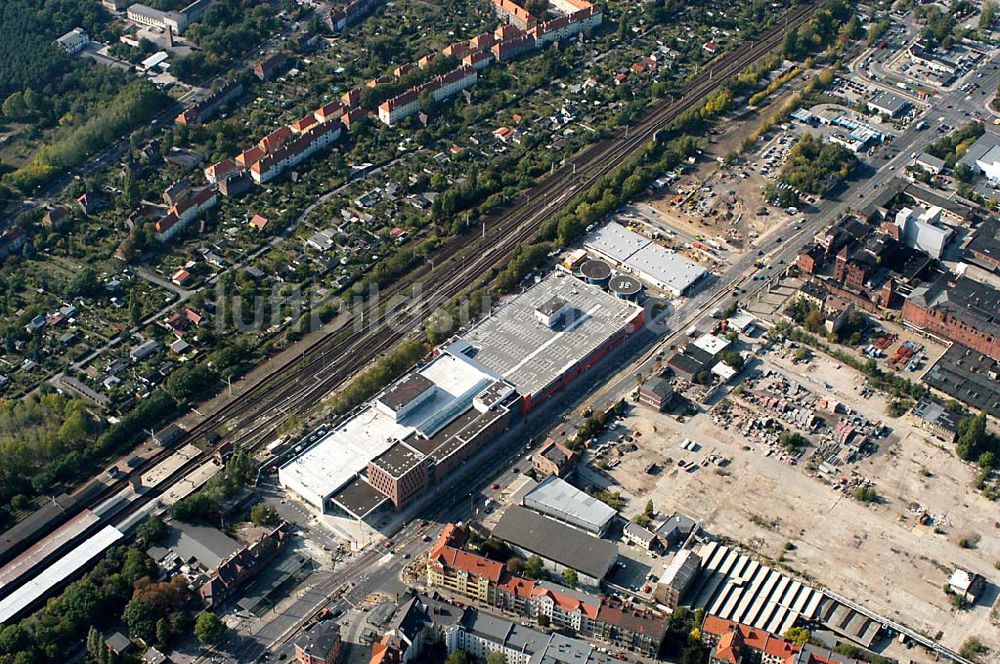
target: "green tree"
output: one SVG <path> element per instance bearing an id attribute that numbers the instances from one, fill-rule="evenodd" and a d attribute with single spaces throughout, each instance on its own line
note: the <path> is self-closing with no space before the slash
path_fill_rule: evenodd
<path id="1" fill-rule="evenodd" d="M 719 359 L 737 372 L 741 371 L 744 367 L 745 362 L 743 357 L 737 351 L 725 351 L 719 355 Z"/>
<path id="2" fill-rule="evenodd" d="M 157 543 L 166 535 L 167 527 L 162 518 L 156 515 L 153 515 L 140 525 L 137 529 L 137 536 L 144 541 L 147 545 Z"/>
<path id="3" fill-rule="evenodd" d="M 816 333 L 822 330 L 825 324 L 826 318 L 819 309 L 813 309 L 806 317 L 804 321 L 804 327 L 811 332 Z"/>
<path id="4" fill-rule="evenodd" d="M 689 642 L 684 647 L 681 654 L 680 664 L 704 664 L 707 654 L 705 647 L 701 643 L 695 642 Z"/>
<path id="5" fill-rule="evenodd" d="M 250 513 L 251 520 L 255 525 L 262 526 L 271 526 L 277 524 L 279 520 L 279 516 L 274 507 L 262 503 L 258 503 L 251 508 Z"/>
<path id="6" fill-rule="evenodd" d="M 981 12 L 978 25 L 981 30 L 990 30 L 995 22 L 997 17 L 998 7 L 998 3 L 994 0 L 986 0 L 982 3 Z"/>
<path id="7" fill-rule="evenodd" d="M 512 556 L 506 563 L 506 568 L 509 573 L 516 575 L 523 575 L 525 571 L 525 565 L 523 560 Z"/>
<path id="8" fill-rule="evenodd" d="M 68 288 L 68 295 L 73 296 L 88 296 L 95 292 L 98 287 L 97 273 L 94 269 L 88 266 L 79 271 L 70 282 Z"/>
<path id="9" fill-rule="evenodd" d="M 19 623 L 15 623 L 3 627 L 0 631 L 0 653 L 8 654 L 12 654 L 29 648 L 31 641 L 30 635 L 26 629 Z"/>
<path id="10" fill-rule="evenodd" d="M 205 611 L 196 618 L 194 632 L 199 641 L 204 645 L 213 645 L 219 643 L 225 635 L 227 628 L 220 618 L 214 613 Z"/>
<path id="11" fill-rule="evenodd" d="M 877 492 L 873 487 L 867 486 L 860 486 L 855 489 L 854 496 L 855 500 L 865 503 L 873 503 L 879 501 L 879 496 Z"/>
<path id="12" fill-rule="evenodd" d="M 542 579 L 547 578 L 548 575 L 541 557 L 534 555 L 527 559 L 524 568 L 525 575 L 533 579 Z"/>
<path id="13" fill-rule="evenodd" d="M 996 464 L 996 455 L 991 451 L 985 451 L 978 457 L 977 464 L 983 469 L 988 469 L 993 468 Z"/>
<path id="14" fill-rule="evenodd" d="M 86 640 L 86 650 L 92 659 L 99 661 L 105 648 L 105 644 L 103 638 L 95 627 L 92 624 L 89 628 Z M 9 651 L 4 651 L 9 653 Z"/>
<path id="15" fill-rule="evenodd" d="M 579 581 L 577 572 L 570 568 L 566 568 L 563 572 L 562 576 L 565 583 L 568 587 L 574 588 L 578 585 Z"/>
<path id="16" fill-rule="evenodd" d="M 159 618 L 154 608 L 146 601 L 139 599 L 133 599 L 126 606 L 122 617 L 128 628 L 129 635 L 135 638 L 140 638 L 151 643 L 155 639 L 156 623 Z"/>
<path id="17" fill-rule="evenodd" d="M 156 643 L 160 648 L 164 647 L 169 643 L 171 636 L 171 632 L 169 623 L 167 619 L 161 618 L 156 623 L 155 629 Z"/>
<path id="18" fill-rule="evenodd" d="M 807 446 L 809 441 L 803 436 L 797 432 L 791 431 L 784 431 L 779 437 L 779 442 L 789 453 L 795 453 Z"/>
<path id="19" fill-rule="evenodd" d="M 785 638 L 801 646 L 806 644 L 809 640 L 811 635 L 809 630 L 803 627 L 798 627 L 794 626 L 787 629 L 784 634 Z"/>
<path id="20" fill-rule="evenodd" d="M 211 496 L 202 491 L 186 497 L 173 504 L 169 510 L 172 517 L 187 523 L 210 520 L 214 518 L 219 503 Z"/>
<path id="21" fill-rule="evenodd" d="M 986 449 L 990 439 L 987 433 L 986 414 L 980 414 L 964 418 L 959 421 L 959 437 L 956 449 L 958 456 L 964 460 L 977 460 Z"/>
<path id="22" fill-rule="evenodd" d="M 464 650 L 456 649 L 449 653 L 445 660 L 445 664 L 471 664 L 470 658 Z"/>
<path id="23" fill-rule="evenodd" d="M 486 664 L 508 664 L 508 660 L 504 654 L 500 652 L 493 652 L 488 655 L 486 659 Z"/>
<path id="24" fill-rule="evenodd" d="M 3 102 L 2 107 L 2 111 L 4 116 L 11 119 L 18 119 L 24 116 L 26 112 L 26 108 L 24 102 L 22 92 L 14 92 L 7 97 Z"/>
<path id="25" fill-rule="evenodd" d="M 98 619 L 100 600 L 97 593 L 97 588 L 91 581 L 85 579 L 72 583 L 60 597 L 62 608 L 62 617 L 76 628 L 92 624 Z"/>
<path id="26" fill-rule="evenodd" d="M 140 196 L 138 183 L 134 175 L 131 170 L 127 170 L 124 175 L 122 188 L 123 192 L 121 198 L 123 207 L 128 210 L 135 208 L 139 201 Z"/>
<path id="27" fill-rule="evenodd" d="M 148 576 L 153 576 L 156 572 L 156 564 L 145 552 L 137 548 L 131 547 L 126 552 L 122 572 L 129 584 L 133 583 L 143 577 Z"/>
<path id="28" fill-rule="evenodd" d="M 651 519 L 655 515 L 654 509 L 654 505 L 652 499 L 649 499 L 645 505 L 643 512 L 645 516 Z"/>
<path id="29" fill-rule="evenodd" d="M 58 436 L 61 441 L 68 446 L 74 447 L 80 444 L 89 437 L 90 431 L 90 424 L 86 412 L 81 404 L 73 407 L 60 427 L 58 432 Z"/>
<path id="30" fill-rule="evenodd" d="M 194 364 L 190 363 L 172 372 L 165 383 L 165 390 L 179 403 L 185 403 L 192 400 L 197 400 L 208 393 L 217 383 L 217 377 L 212 370 L 203 364 Z"/>

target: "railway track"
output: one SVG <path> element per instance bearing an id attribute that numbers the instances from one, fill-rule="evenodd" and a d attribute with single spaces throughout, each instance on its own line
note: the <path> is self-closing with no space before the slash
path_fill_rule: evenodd
<path id="1" fill-rule="evenodd" d="M 340 325 L 292 359 L 285 361 L 257 383 L 197 423 L 180 442 L 192 442 L 222 429 L 227 432 L 219 444 L 186 462 L 150 494 L 144 494 L 139 503 L 147 503 L 207 460 L 222 443 L 233 443 L 254 449 L 275 433 L 289 412 L 310 412 L 329 394 L 366 367 L 369 362 L 412 334 L 435 310 L 452 300 L 534 238 L 545 221 L 650 142 L 680 116 L 696 108 L 726 80 L 780 45 L 786 31 L 797 27 L 809 19 L 818 6 L 811 1 L 788 11 L 780 25 L 772 27 L 755 42 L 747 42 L 726 53 L 670 98 L 649 110 L 637 125 L 619 129 L 571 159 L 520 197 L 515 207 L 485 217 L 485 234 L 467 234 L 453 239 L 438 251 L 440 265 L 425 263 L 382 293 L 383 301 L 404 295 L 411 286 L 419 283 L 427 297 L 404 298 L 400 307 L 387 311 L 372 303 L 362 303 L 359 310 L 345 314 Z M 128 477 L 109 485 L 80 509 L 95 506 L 126 489 Z M 164 448 L 128 475 L 132 476 L 148 471 L 174 451 Z M 126 511 L 130 515 L 142 508 L 137 504 Z M 363 326 L 353 326 L 355 319 L 366 321 Z"/>
<path id="2" fill-rule="evenodd" d="M 523 204 L 505 214 L 486 219 L 487 237 L 463 237 L 454 245 L 450 243 L 446 251 L 454 257 L 463 252 L 467 258 L 460 264 L 456 258 L 436 272 L 431 272 L 423 283 L 423 292 L 432 294 L 420 302 L 408 302 L 403 310 L 393 311 L 396 331 L 383 332 L 379 319 L 365 331 L 353 335 L 333 349 L 321 347 L 303 368 L 304 375 L 313 377 L 314 384 L 303 390 L 299 381 L 291 377 L 285 384 L 293 383 L 298 395 L 289 395 L 296 406 L 310 408 L 368 362 L 364 360 L 358 362 L 354 353 L 347 364 L 330 365 L 328 356 L 357 349 L 374 347 L 377 352 L 369 353 L 371 358 L 402 339 L 439 307 L 457 296 L 498 263 L 509 259 L 517 248 L 534 238 L 543 223 L 577 195 L 584 193 L 631 155 L 641 149 L 661 131 L 686 112 L 699 106 L 707 95 L 730 77 L 780 44 L 786 30 L 799 25 L 810 17 L 815 8 L 811 3 L 792 9 L 782 26 L 773 29 L 757 42 L 744 44 L 732 52 L 715 67 L 681 91 L 680 97 L 656 108 L 635 128 L 617 130 L 615 135 L 594 145 L 527 193 Z M 470 261 L 467 256 L 474 252 L 478 252 Z"/>

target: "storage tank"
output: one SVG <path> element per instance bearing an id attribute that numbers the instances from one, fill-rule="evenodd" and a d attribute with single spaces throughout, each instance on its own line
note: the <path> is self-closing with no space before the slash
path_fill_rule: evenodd
<path id="1" fill-rule="evenodd" d="M 638 297 L 642 290 L 642 285 L 638 280 L 633 277 L 625 275 L 617 275 L 609 280 L 609 291 L 617 297 L 624 300 L 635 301 Z"/>
<path id="2" fill-rule="evenodd" d="M 611 275 L 611 268 L 607 263 L 601 260 L 593 259 L 583 263 L 580 268 L 581 274 L 588 283 L 605 287 Z"/>

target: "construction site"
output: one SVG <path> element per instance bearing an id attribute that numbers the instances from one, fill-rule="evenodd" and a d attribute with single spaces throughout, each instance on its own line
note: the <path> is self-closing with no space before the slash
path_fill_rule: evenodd
<path id="1" fill-rule="evenodd" d="M 823 355 L 795 365 L 793 355 L 767 352 L 750 372 L 760 371 L 759 391 L 783 390 L 780 400 L 795 406 L 767 416 L 786 429 L 799 431 L 812 442 L 797 454 L 788 454 L 771 434 L 751 435 L 718 414 L 735 407 L 732 395 L 706 412 L 693 415 L 661 413 L 637 404 L 621 422 L 635 442 L 634 449 L 597 468 L 588 465 L 583 476 L 608 491 L 618 491 L 630 502 L 626 512 L 639 512 L 648 496 L 660 512 L 682 511 L 702 521 L 705 531 L 738 543 L 752 559 L 764 561 L 798 581 L 830 591 L 890 620 L 896 620 L 957 650 L 972 635 L 993 649 L 1000 646 L 998 618 L 991 609 L 998 590 L 990 584 L 966 609 L 956 610 L 954 597 L 943 590 L 957 567 L 990 578 L 993 560 L 1000 559 L 1000 543 L 992 534 L 996 527 L 992 502 L 970 491 L 978 470 L 955 457 L 951 444 L 935 437 L 910 416 L 887 418 L 884 399 L 861 397 L 869 388 L 863 375 Z M 866 441 L 860 446 L 840 444 L 844 420 Z M 790 413 L 813 408 L 821 417 L 809 422 Z M 820 411 L 846 402 L 854 407 L 850 414 Z M 776 394 L 771 401 L 756 399 L 757 408 L 772 408 Z M 871 488 L 864 501 L 857 498 L 856 487 Z M 741 421 L 761 420 L 761 411 Z M 904 657 L 904 649 L 884 653 Z M 822 427 L 832 425 L 825 435 L 816 434 Z M 794 387 L 786 377 L 797 375 Z"/>

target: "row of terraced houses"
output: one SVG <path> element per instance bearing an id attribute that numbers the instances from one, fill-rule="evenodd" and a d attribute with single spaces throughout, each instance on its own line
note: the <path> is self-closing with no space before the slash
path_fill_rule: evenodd
<path id="1" fill-rule="evenodd" d="M 505 22 L 492 33 L 483 33 L 467 41 L 453 43 L 444 49 L 442 53 L 461 59 L 461 66 L 420 85 L 411 88 L 381 103 L 378 109 L 379 120 L 390 127 L 420 111 L 419 96 L 426 91 L 437 102 L 447 99 L 475 84 L 478 79 L 478 71 L 493 63 L 508 60 L 530 50 L 541 48 L 550 43 L 562 40 L 595 27 L 602 22 L 603 16 L 601 9 L 585 0 L 551 0 L 551 6 L 563 15 L 551 20 L 540 21 L 524 8 L 509 0 L 491 0 L 497 15 Z M 415 63 L 396 68 L 394 75 L 400 77 L 417 66 L 423 67 L 433 58 L 432 54 Z"/>
<path id="2" fill-rule="evenodd" d="M 508 0 L 491 0 L 498 15 L 507 22 L 497 28 L 496 32 L 477 35 L 467 42 L 459 41 L 443 49 L 443 54 L 462 59 L 460 66 L 413 87 L 381 103 L 378 108 L 378 117 L 383 123 L 392 126 L 420 111 L 420 96 L 427 92 L 435 102 L 443 101 L 476 84 L 480 70 L 494 62 L 510 59 L 531 48 L 538 48 L 595 27 L 602 22 L 602 11 L 585 0 L 552 0 L 551 7 L 563 14 L 549 21 L 539 21 L 526 10 Z M 343 94 L 340 100 L 325 105 L 288 126 L 281 127 L 235 157 L 208 166 L 204 171 L 207 179 L 224 195 L 234 195 L 247 190 L 252 183 L 265 184 L 339 139 L 344 128 L 364 118 L 366 111 L 361 105 L 361 90 L 356 88 Z M 397 67 L 394 75 L 370 81 L 369 88 L 391 83 L 415 67 L 426 67 L 436 54 L 429 54 L 417 62 Z M 369 0 L 348 3 L 349 14 L 359 16 L 371 9 Z M 208 116 L 207 108 L 191 115 Z"/>

